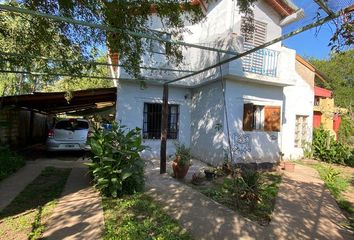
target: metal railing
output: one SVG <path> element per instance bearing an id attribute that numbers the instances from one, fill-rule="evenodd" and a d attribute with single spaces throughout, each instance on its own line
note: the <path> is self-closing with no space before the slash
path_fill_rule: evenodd
<path id="1" fill-rule="evenodd" d="M 254 73 L 258 74 L 272 77 L 276 77 L 277 75 L 278 57 L 280 52 L 278 51 L 268 49 L 264 48 L 250 54 L 242 58 L 243 67 L 243 71 L 248 72 Z M 246 51 L 251 49 L 255 47 L 253 45 L 245 43 L 244 46 L 244 50 Z"/>

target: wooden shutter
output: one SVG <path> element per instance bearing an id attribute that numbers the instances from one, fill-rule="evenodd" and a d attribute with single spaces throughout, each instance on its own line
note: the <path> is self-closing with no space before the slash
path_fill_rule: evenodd
<path id="1" fill-rule="evenodd" d="M 251 103 L 246 103 L 244 104 L 243 119 L 243 130 L 246 131 L 252 131 L 253 129 L 253 117 L 254 119 L 253 104 Z"/>
<path id="2" fill-rule="evenodd" d="M 278 106 L 265 106 L 264 111 L 265 115 L 264 128 L 265 131 L 280 131 L 280 124 L 281 114 L 280 107 Z"/>

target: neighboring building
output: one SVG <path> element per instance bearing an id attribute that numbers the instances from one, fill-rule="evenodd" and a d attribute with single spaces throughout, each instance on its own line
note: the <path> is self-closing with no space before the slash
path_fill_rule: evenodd
<path id="1" fill-rule="evenodd" d="M 168 154 L 173 154 L 175 150 L 173 142 L 177 140 L 191 147 L 193 156 L 209 164 L 220 164 L 228 153 L 230 136 L 233 161 L 238 162 L 248 161 L 255 162 L 277 162 L 283 153 L 285 158 L 297 158 L 303 155 L 302 144 L 312 140 L 313 88 L 314 73 L 297 60 L 295 51 L 284 46 L 279 42 L 266 49 L 260 50 L 241 59 L 224 64 L 221 69 L 217 68 L 173 84 L 169 85 L 169 129 L 167 147 Z M 237 9 L 236 1 L 230 0 L 210 2 L 205 9 L 206 20 L 198 24 L 189 26 L 183 41 L 199 44 L 203 43 L 209 46 L 241 52 L 280 36 L 284 25 L 301 17 L 301 11 L 288 0 L 266 0 L 257 2 L 254 9 L 255 23 L 255 32 L 250 35 L 242 32 L 243 19 Z M 162 97 L 162 85 L 158 80 L 175 79 L 183 73 L 157 75 L 145 70 L 144 75 L 156 79 L 156 83 L 148 83 L 147 88 L 141 90 L 140 83 L 129 80 L 130 76 L 120 67 L 117 74 L 121 79 L 118 89 L 117 110 L 117 120 L 130 128 L 140 127 L 145 145 L 151 146 L 151 150 L 143 152 L 145 158 L 159 158 L 160 148 Z M 231 56 L 224 54 L 218 54 L 204 50 L 188 48 L 183 53 L 185 61 L 181 68 L 192 70 L 203 68 Z M 142 56 L 142 61 L 147 65 L 166 67 L 167 60 L 164 55 L 164 47 L 151 42 L 152 53 Z M 156 16 L 152 16 L 151 26 L 156 29 L 160 28 Z"/>
<path id="2" fill-rule="evenodd" d="M 317 128 L 321 126 L 325 129 L 331 132 L 331 134 L 337 138 L 338 136 L 338 131 L 340 126 L 341 120 L 341 114 L 348 112 L 346 109 L 340 108 L 335 106 L 334 101 L 332 97 L 332 91 L 322 88 L 315 86 L 314 96 L 314 100 L 313 127 Z"/>

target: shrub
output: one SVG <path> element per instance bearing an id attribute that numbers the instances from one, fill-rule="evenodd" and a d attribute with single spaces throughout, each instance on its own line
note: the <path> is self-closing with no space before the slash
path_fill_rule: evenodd
<path id="1" fill-rule="evenodd" d="M 95 185 L 101 192 L 105 196 L 115 197 L 142 191 L 144 187 L 144 162 L 138 153 L 145 149 L 141 142 L 140 129 L 137 128 L 129 131 L 126 131 L 125 127 L 113 122 L 111 131 L 105 131 L 101 129 L 95 129 L 93 135 L 89 140 L 89 142 L 93 154 L 92 163 L 88 164 L 95 181 Z"/>
<path id="2" fill-rule="evenodd" d="M 321 178 L 325 183 L 325 184 L 335 198 L 337 199 L 341 198 L 341 193 L 345 191 L 349 185 L 348 181 L 340 175 L 340 171 L 335 169 L 331 166 L 326 166 L 321 164 L 317 164 L 319 165 L 316 165 L 316 170 L 317 169 Z"/>
<path id="3" fill-rule="evenodd" d="M 14 153 L 6 146 L 0 146 L 0 167 L 1 165 L 0 172 L 0 181 L 15 172 L 20 168 L 25 165 L 25 161 L 19 156 Z"/>
<path id="4" fill-rule="evenodd" d="M 312 143 L 313 155 L 315 158 L 325 162 L 341 164 L 352 165 L 353 163 L 353 155 L 348 147 L 342 143 L 335 140 L 334 137 L 330 135 L 330 132 L 325 130 L 322 127 L 314 129 L 313 134 L 313 141 Z"/>
<path id="5" fill-rule="evenodd" d="M 235 201 L 236 207 L 240 207 L 240 203 L 245 203 L 252 211 L 256 208 L 257 204 L 261 199 L 261 194 L 263 183 L 262 174 L 256 171 L 252 170 L 242 170 L 239 175 L 231 179 L 226 178 L 223 187 L 228 191 L 232 193 Z"/>

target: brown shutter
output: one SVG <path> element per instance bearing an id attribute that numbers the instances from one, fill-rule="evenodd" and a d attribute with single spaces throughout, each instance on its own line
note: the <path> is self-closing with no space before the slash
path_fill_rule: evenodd
<path id="1" fill-rule="evenodd" d="M 254 118 L 253 109 L 253 104 L 251 103 L 246 103 L 244 104 L 243 121 L 243 130 L 246 131 L 252 131 L 253 129 L 253 116 Z"/>
<path id="2" fill-rule="evenodd" d="M 264 128 L 265 131 L 280 131 L 280 114 L 281 114 L 279 106 L 265 106 L 264 111 L 265 115 Z"/>

